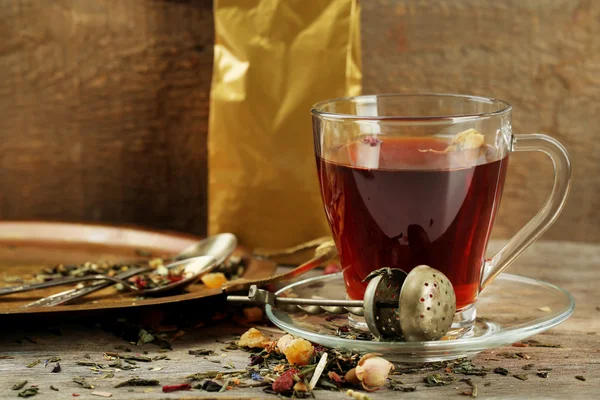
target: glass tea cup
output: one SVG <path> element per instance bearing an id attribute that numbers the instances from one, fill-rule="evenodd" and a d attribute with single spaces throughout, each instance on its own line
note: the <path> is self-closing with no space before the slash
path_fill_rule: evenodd
<path id="1" fill-rule="evenodd" d="M 476 315 L 475 305 L 479 293 L 554 222 L 564 206 L 569 191 L 571 175 L 570 160 L 564 147 L 552 137 L 540 134 L 513 134 L 511 126 L 512 107 L 506 102 L 491 98 L 445 94 L 393 94 L 350 97 L 320 102 L 312 109 L 314 145 L 323 204 L 341 261 L 347 294 L 350 299 L 362 299 L 367 283 L 363 281 L 371 271 L 386 267 L 408 271 L 423 263 L 443 272 L 453 284 L 457 298 L 456 332 L 468 332 L 474 323 Z M 550 157 L 554 165 L 554 184 L 548 199 L 540 211 L 491 259 L 485 260 L 485 252 L 500 202 L 510 156 L 514 151 L 541 151 Z"/>

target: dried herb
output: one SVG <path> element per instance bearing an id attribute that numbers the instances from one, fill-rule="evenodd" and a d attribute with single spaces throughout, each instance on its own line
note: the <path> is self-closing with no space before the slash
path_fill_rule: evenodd
<path id="1" fill-rule="evenodd" d="M 512 376 L 518 379 L 523 381 L 528 380 L 528 375 L 524 375 L 514 374 Z"/>
<path id="2" fill-rule="evenodd" d="M 213 355 L 214 353 L 214 351 L 209 349 L 198 349 L 196 350 L 189 350 L 188 353 L 189 355 L 200 356 Z"/>
<path id="3" fill-rule="evenodd" d="M 548 378 L 549 374 L 549 372 L 547 371 L 538 371 L 537 374 L 538 377 L 544 378 Z"/>
<path id="4" fill-rule="evenodd" d="M 203 390 L 209 392 L 219 392 L 222 390 L 223 386 L 211 380 L 208 380 L 204 382 L 203 383 L 196 386 L 195 389 Z"/>
<path id="5" fill-rule="evenodd" d="M 506 352 L 501 352 L 503 353 L 498 353 L 498 357 L 499 356 L 509 359 L 516 359 L 520 357 L 517 355 L 518 354 Z"/>
<path id="6" fill-rule="evenodd" d="M 535 364 L 528 364 L 522 367 L 523 370 L 529 370 L 533 369 L 534 366 L 535 368 Z"/>
<path id="7" fill-rule="evenodd" d="M 89 383 L 88 383 L 86 379 L 82 377 L 74 377 L 73 380 L 73 382 L 78 384 L 84 388 L 89 389 L 94 389 L 94 386 Z"/>
<path id="8" fill-rule="evenodd" d="M 39 360 L 36 360 L 32 362 L 25 367 L 29 368 L 33 368 L 34 367 L 40 363 L 41 363 L 41 360 L 37 359 Z"/>
<path id="9" fill-rule="evenodd" d="M 155 340 L 155 339 L 154 335 L 153 335 L 144 329 L 140 329 L 139 333 L 138 334 L 138 339 L 137 346 L 140 346 L 144 344 L 151 343 Z"/>
<path id="10" fill-rule="evenodd" d="M 51 373 L 57 373 L 61 372 L 61 365 L 57 362 L 51 371 Z"/>
<path id="11" fill-rule="evenodd" d="M 159 386 L 160 384 L 158 380 L 154 379 L 143 379 L 136 377 L 120 383 L 119 383 L 113 387 L 118 388 L 129 386 Z"/>
<path id="12" fill-rule="evenodd" d="M 167 360 L 168 360 L 168 357 L 165 355 L 159 355 L 154 357 L 153 356 L 152 361 Z"/>
<path id="13" fill-rule="evenodd" d="M 253 366 L 263 364 L 265 360 L 261 355 L 255 355 L 251 357 L 250 361 L 249 366 Z"/>
<path id="14" fill-rule="evenodd" d="M 471 391 L 465 391 L 461 392 L 461 395 L 473 397 L 477 397 L 478 393 L 477 392 L 477 385 L 473 385 Z"/>
<path id="15" fill-rule="evenodd" d="M 18 397 L 22 397 L 25 398 L 34 396 L 38 394 L 39 390 L 40 389 L 36 387 L 32 387 L 19 392 Z"/>
<path id="16" fill-rule="evenodd" d="M 152 360 L 152 358 L 139 355 L 118 355 L 118 357 L 126 361 L 130 361 L 147 362 L 151 362 Z"/>
<path id="17" fill-rule="evenodd" d="M 578 375 L 579 376 L 575 376 L 575 378 L 581 381 L 584 381 L 585 383 L 586 379 L 584 376 Z"/>
<path id="18" fill-rule="evenodd" d="M 443 386 L 447 385 L 451 383 L 455 380 L 452 376 L 447 374 L 444 376 L 440 375 L 442 374 L 431 374 L 427 375 L 424 379 L 424 383 L 425 382 L 427 387 Z"/>
<path id="19" fill-rule="evenodd" d="M 402 392 L 412 392 L 416 391 L 416 387 L 400 386 L 404 384 L 400 381 L 390 380 L 389 386 L 391 390 Z"/>
<path id="20" fill-rule="evenodd" d="M 487 369 L 483 368 L 478 368 L 474 366 L 470 360 L 460 361 L 453 366 L 448 367 L 455 373 L 466 375 L 485 376 L 487 375 Z"/>
<path id="21" fill-rule="evenodd" d="M 227 371 L 210 371 L 193 374 L 186 377 L 187 380 L 197 381 L 216 378 L 218 376 L 235 375 L 246 374 L 249 372 L 246 370 L 231 370 Z"/>
<path id="22" fill-rule="evenodd" d="M 162 387 L 162 392 L 167 393 L 178 391 L 184 391 L 191 390 L 191 385 L 187 383 L 183 384 L 175 385 L 167 385 Z"/>
<path id="23" fill-rule="evenodd" d="M 28 382 L 29 381 L 25 380 L 14 384 L 12 388 L 12 390 L 21 390 Z"/>
<path id="24" fill-rule="evenodd" d="M 535 347 L 554 348 L 559 348 L 563 347 L 559 344 L 553 344 L 543 343 L 538 341 L 534 339 L 528 339 L 530 340 L 525 340 L 520 343 L 522 343 L 527 345 L 531 347 Z"/>
<path id="25" fill-rule="evenodd" d="M 50 389 L 54 391 L 58 391 L 60 390 L 52 385 L 50 385 Z"/>
<path id="26" fill-rule="evenodd" d="M 465 382 L 468 386 L 473 387 L 474 385 L 471 378 L 460 379 L 461 382 Z"/>
<path id="27" fill-rule="evenodd" d="M 509 374 L 509 370 L 505 368 L 499 367 L 498 367 L 494 369 L 494 373 L 506 376 Z"/>

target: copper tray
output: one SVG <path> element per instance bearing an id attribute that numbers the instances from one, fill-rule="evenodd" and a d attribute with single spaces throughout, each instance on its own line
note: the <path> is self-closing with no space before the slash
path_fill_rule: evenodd
<path id="1" fill-rule="evenodd" d="M 199 237 L 177 233 L 146 230 L 133 227 L 49 222 L 0 222 L 0 286 L 7 286 L 16 284 L 4 282 L 3 276 L 19 276 L 40 271 L 44 266 L 61 263 L 66 264 L 97 260 L 130 260 L 140 259 L 140 250 L 156 255 L 174 255 L 186 247 L 198 241 Z M 63 306 L 30 308 L 24 309 L 20 307 L 37 299 L 72 288 L 72 286 L 63 286 L 0 297 L 0 317 L 34 314 L 48 314 L 84 312 L 139 309 L 177 303 L 188 303 L 192 301 L 221 294 L 221 289 L 208 289 L 202 284 L 191 285 L 183 294 L 139 300 L 132 296 L 118 293 L 110 287 L 87 296 L 78 303 Z M 276 266 L 273 262 L 251 259 L 248 252 L 242 248 L 237 248 L 235 254 L 247 257 L 250 261 L 243 278 L 266 278 L 274 273 Z"/>

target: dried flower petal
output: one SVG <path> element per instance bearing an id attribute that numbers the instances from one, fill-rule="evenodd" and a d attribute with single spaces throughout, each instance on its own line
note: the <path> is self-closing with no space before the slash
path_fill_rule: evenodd
<path id="1" fill-rule="evenodd" d="M 272 385 L 272 390 L 278 393 L 282 393 L 291 390 L 295 383 L 293 376 L 297 375 L 299 372 L 296 368 L 291 368 L 275 380 Z"/>
<path id="2" fill-rule="evenodd" d="M 237 344 L 239 347 L 258 348 L 264 348 L 269 341 L 260 331 L 254 328 L 252 328 L 243 334 Z"/>
<path id="3" fill-rule="evenodd" d="M 287 359 L 290 364 L 303 366 L 309 364 L 310 361 L 314 352 L 314 348 L 312 344 L 308 341 L 299 337 L 298 339 L 293 339 L 285 348 L 283 352 Z"/>
<path id="4" fill-rule="evenodd" d="M 342 271 L 342 270 L 341 266 L 337 264 L 331 263 L 326 266 L 323 273 L 325 275 L 337 273 Z"/>
<path id="5" fill-rule="evenodd" d="M 360 359 L 356 368 L 356 376 L 361 382 L 364 389 L 370 391 L 374 391 L 378 389 L 386 383 L 390 371 L 394 369 L 393 364 L 381 357 L 376 353 L 369 353 Z"/>
<path id="6" fill-rule="evenodd" d="M 353 385 L 360 385 L 361 381 L 358 378 L 356 374 L 356 368 L 351 368 L 345 375 L 345 381 L 350 384 Z"/>
<path id="7" fill-rule="evenodd" d="M 303 382 L 298 382 L 294 385 L 293 389 L 298 392 L 307 392 L 309 391 L 307 385 Z"/>
<path id="8" fill-rule="evenodd" d="M 287 334 L 283 336 L 277 341 L 277 349 L 282 353 L 284 353 L 284 351 L 290 344 L 294 339 L 293 335 Z"/>
<path id="9" fill-rule="evenodd" d="M 329 379 L 337 383 L 343 383 L 343 379 L 335 372 L 333 371 L 329 371 L 328 374 Z"/>

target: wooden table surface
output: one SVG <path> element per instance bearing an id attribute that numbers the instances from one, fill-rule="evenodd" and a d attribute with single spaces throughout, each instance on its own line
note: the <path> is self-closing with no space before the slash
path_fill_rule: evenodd
<path id="1" fill-rule="evenodd" d="M 244 332 L 248 328 L 229 322 L 214 322 L 201 327 L 185 330 L 185 334 L 173 343 L 173 350 L 166 354 L 171 359 L 138 364 L 139 370 L 117 372 L 113 378 L 101 379 L 86 367 L 75 364 L 87 353 L 92 361 L 104 363 L 103 353 L 121 345 L 133 347 L 133 354 L 147 351 L 149 358 L 158 355 L 158 347 L 148 344 L 138 348 L 101 329 L 76 325 L 63 325 L 61 335 L 43 330 L 25 333 L 17 326 L 9 327 L 0 320 L 0 327 L 5 330 L 0 339 L 0 398 L 16 398 L 18 392 L 11 389 L 16 382 L 26 379 L 40 388 L 40 393 L 34 398 L 53 399 L 73 398 L 74 393 L 81 398 L 100 398 L 91 394 L 93 390 L 83 388 L 72 381 L 75 376 L 85 377 L 99 391 L 112 393 L 112 398 L 126 399 L 193 398 L 276 398 L 263 392 L 261 388 L 238 388 L 222 393 L 210 393 L 196 390 L 168 394 L 162 393 L 159 385 L 149 392 L 143 387 L 114 389 L 117 383 L 135 376 L 158 379 L 161 385 L 184 383 L 187 375 L 211 370 L 244 369 L 248 362 L 248 353 L 236 350 L 225 352 L 221 350 L 225 345 L 216 340 L 227 341 Z M 600 394 L 600 300 L 597 295 L 600 284 L 600 245 L 563 242 L 539 242 L 530 248 L 511 268 L 511 272 L 544 280 L 558 285 L 571 292 L 577 301 L 576 311 L 569 320 L 549 331 L 535 337 L 540 342 L 558 344 L 559 348 L 529 347 L 525 348 L 507 347 L 482 352 L 472 360 L 478 366 L 507 368 L 513 374 L 526 374 L 530 377 L 526 381 L 489 372 L 485 377 L 468 376 L 478 387 L 478 398 L 597 398 Z M 394 392 L 386 388 L 368 396 L 373 399 L 396 398 L 420 399 L 450 397 L 460 398 L 462 392 L 470 390 L 466 383 L 459 380 L 449 385 L 440 387 L 424 387 L 423 378 L 428 372 L 393 376 L 406 386 L 417 386 L 417 391 L 409 393 Z M 37 359 L 45 360 L 53 356 L 60 356 L 62 369 L 61 373 L 52 373 L 41 364 L 28 368 L 28 364 Z M 347 398 L 344 392 L 320 391 L 314 392 L 317 399 L 340 399 Z M 214 349 L 215 356 L 195 357 L 188 354 L 188 349 Z M 497 357 L 500 352 L 524 352 L 530 359 Z M 541 368 L 553 368 L 546 380 L 535 375 L 535 370 Z M 522 366 L 535 363 L 536 369 L 524 372 Z M 586 381 L 578 380 L 575 376 L 583 376 Z M 54 385 L 59 391 L 50 390 L 50 385 Z M 497 242 L 490 247 L 498 248 Z"/>

